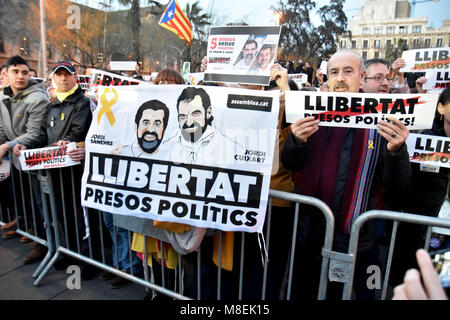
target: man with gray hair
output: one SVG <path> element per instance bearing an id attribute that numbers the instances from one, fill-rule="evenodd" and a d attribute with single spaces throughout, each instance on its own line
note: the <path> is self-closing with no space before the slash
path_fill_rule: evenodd
<path id="1" fill-rule="evenodd" d="M 409 132 L 403 123 L 390 117 L 390 122 L 382 121 L 378 126 L 378 130 L 370 129 L 319 126 L 320 121 L 311 116 L 299 119 L 291 125 L 292 133 L 287 139 L 282 152 L 282 162 L 285 168 L 299 172 L 299 179 L 295 189 L 299 194 L 315 197 L 325 202 L 331 208 L 336 220 L 336 226 L 333 247 L 334 251 L 347 252 L 351 227 L 354 220 L 361 214 L 376 207 L 376 194 L 381 186 L 393 195 L 407 186 L 411 172 L 405 141 Z M 352 51 L 344 50 L 334 54 L 328 62 L 328 87 L 331 92 L 361 92 L 366 73 L 361 57 Z M 359 299 L 373 299 L 375 293 L 366 286 L 368 276 L 367 271 L 368 266 L 378 265 L 377 252 L 371 224 L 366 224 L 361 234 L 355 272 L 355 289 Z M 324 225 L 318 208 L 307 206 L 303 210 L 304 214 L 300 223 L 300 239 L 303 239 L 300 247 L 306 250 L 299 255 L 305 260 L 305 254 L 310 254 L 311 261 L 320 262 L 319 256 L 323 237 Z M 296 274 L 314 274 L 321 268 L 315 263 L 308 264 L 302 263 L 303 267 L 308 269 Z M 329 295 L 337 297 L 342 292 L 334 281 L 329 287 Z M 316 283 L 310 283 L 312 289 L 316 290 Z"/>
<path id="2" fill-rule="evenodd" d="M 249 68 L 251 64 L 256 55 L 258 45 L 257 41 L 253 39 L 249 39 L 245 43 L 241 54 L 242 56 L 240 60 L 234 65 L 237 67 L 242 67 Z"/>

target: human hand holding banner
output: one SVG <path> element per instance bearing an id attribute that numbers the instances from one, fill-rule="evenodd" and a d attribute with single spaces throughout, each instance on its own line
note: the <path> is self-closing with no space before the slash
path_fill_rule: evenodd
<path id="1" fill-rule="evenodd" d="M 383 94 L 327 92 L 293 91 L 288 91 L 285 93 L 286 105 L 286 122 L 292 123 L 301 118 L 312 116 L 320 120 L 319 125 L 326 126 L 377 129 L 377 124 L 386 119 L 387 116 L 391 116 L 402 121 L 409 130 L 418 129 L 426 129 L 431 128 L 437 104 L 438 94 Z"/>
<path id="2" fill-rule="evenodd" d="M 22 170 L 26 171 L 31 170 L 49 169 L 56 168 L 66 167 L 80 164 L 80 161 L 74 161 L 69 157 L 67 153 L 72 150 L 77 148 L 75 142 L 72 142 L 64 146 L 59 146 L 25 150 L 20 151 L 20 161 Z"/>

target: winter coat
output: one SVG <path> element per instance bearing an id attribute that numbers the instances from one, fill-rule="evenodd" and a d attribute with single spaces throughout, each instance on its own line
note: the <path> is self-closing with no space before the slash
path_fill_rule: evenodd
<path id="1" fill-rule="evenodd" d="M 9 85 L 0 92 L 0 144 L 7 142 L 26 145 L 34 144 L 38 140 L 41 124 L 49 101 L 44 84 L 33 79 L 30 79 L 27 87 L 15 95 Z M 16 168 L 20 170 L 20 163 L 18 157 L 13 157 L 13 163 Z"/>
<path id="2" fill-rule="evenodd" d="M 296 186 L 297 192 L 318 198 L 325 202 L 333 211 L 336 221 L 336 226 L 334 246 L 337 251 L 347 251 L 349 232 L 352 222 L 359 214 L 376 208 L 376 193 L 381 183 L 388 190 L 388 194 L 400 196 L 401 192 L 410 185 L 411 171 L 407 149 L 405 144 L 394 156 L 386 150 L 386 140 L 375 132 L 374 138 L 378 142 L 372 142 L 380 152 L 373 154 L 377 158 L 372 159 L 368 171 L 357 171 L 355 164 L 360 163 L 359 158 L 355 159 L 355 154 L 360 154 L 354 149 L 361 145 L 361 137 L 367 133 L 366 129 L 320 127 L 318 132 L 311 136 L 306 143 L 297 144 L 292 133 L 288 138 L 282 151 L 282 163 L 287 169 L 300 171 L 301 186 Z M 360 237 L 359 251 L 364 251 L 373 247 L 373 232 L 371 224 L 367 222 Z M 362 194 L 357 197 L 361 206 L 356 212 L 354 216 L 347 210 L 346 203 L 357 196 L 351 191 L 362 181 L 372 181 L 366 186 L 360 186 Z M 342 141 L 332 144 L 327 141 L 333 141 L 337 135 L 343 136 Z M 313 234 L 323 234 L 311 225 Z M 362 148 L 367 148 L 365 141 Z M 343 218 L 347 225 L 342 224 Z M 354 178 L 351 172 L 356 172 Z M 364 178 L 360 173 L 365 172 Z M 310 178 L 315 175 L 318 179 Z M 322 216 L 317 213 L 313 216 Z M 316 238 L 313 242 L 319 242 Z M 318 209 L 311 208 L 309 211 Z"/>
<path id="3" fill-rule="evenodd" d="M 66 98 L 62 103 L 56 98 L 48 105 L 41 127 L 39 139 L 33 144 L 26 147 L 35 148 L 42 147 L 53 144 L 61 140 L 73 142 L 81 142 L 85 140 L 92 119 L 92 115 L 90 109 L 90 99 L 84 96 L 80 87 L 75 92 Z"/>

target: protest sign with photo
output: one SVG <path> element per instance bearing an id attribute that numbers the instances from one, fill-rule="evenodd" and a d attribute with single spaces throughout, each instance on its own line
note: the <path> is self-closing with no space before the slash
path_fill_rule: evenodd
<path id="1" fill-rule="evenodd" d="M 148 87 L 134 86 L 113 87 L 99 87 L 99 104 L 93 114 L 93 121 L 86 138 L 86 159 L 82 185 L 82 205 L 113 213 L 157 220 L 175 222 L 230 231 L 235 230 L 253 232 L 262 230 L 267 205 L 279 110 L 279 93 L 219 87 L 201 87 L 160 85 Z"/>
<path id="2" fill-rule="evenodd" d="M 402 72 L 415 72 L 438 71 L 449 70 L 450 66 L 450 47 L 444 47 L 440 48 L 434 48 L 411 50 L 403 51 L 402 57 L 405 61 L 405 66 L 399 70 Z"/>
<path id="3" fill-rule="evenodd" d="M 426 129 L 431 128 L 435 113 L 438 98 L 438 94 L 382 94 L 334 92 L 288 91 L 285 93 L 286 105 L 286 122 L 292 123 L 301 118 L 312 116 L 320 120 L 320 125 L 324 126 L 343 127 L 365 128 L 376 129 L 378 124 L 389 116 L 401 120 L 409 130 L 418 129 Z"/>
<path id="4" fill-rule="evenodd" d="M 277 55 L 277 49 L 281 28 L 280 26 L 267 26 L 263 27 L 245 26 L 232 26 L 228 27 L 211 27 L 208 40 L 207 55 L 208 64 L 205 73 L 204 82 L 223 82 L 249 84 L 269 85 L 270 80 L 270 69 Z"/>
<path id="5" fill-rule="evenodd" d="M 78 161 L 73 161 L 67 154 L 69 151 L 77 148 L 75 143 L 73 142 L 63 146 L 59 146 L 25 150 L 20 151 L 20 161 L 22 170 L 26 171 L 33 170 L 47 169 L 58 168 L 66 167 L 76 165 L 81 163 Z"/>
<path id="6" fill-rule="evenodd" d="M 420 134 L 410 133 L 406 141 L 407 146 L 410 157 L 410 162 L 420 163 L 422 171 L 436 172 L 436 168 L 441 167 L 450 168 L 450 138 L 446 137 Z"/>
<path id="7" fill-rule="evenodd" d="M 442 91 L 446 88 L 450 86 L 450 69 L 446 69 L 448 70 L 444 70 L 438 71 L 437 70 L 431 71 L 427 71 L 425 77 L 427 80 L 423 85 L 423 89 L 430 91 L 432 90 L 437 92 Z"/>

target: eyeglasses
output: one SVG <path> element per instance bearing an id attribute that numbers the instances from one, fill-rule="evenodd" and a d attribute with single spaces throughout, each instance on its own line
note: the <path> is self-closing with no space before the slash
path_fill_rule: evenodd
<path id="1" fill-rule="evenodd" d="M 389 76 L 377 75 L 372 77 L 367 77 L 364 79 L 370 79 L 374 80 L 378 83 L 380 83 L 384 81 L 384 79 L 388 80 L 389 82 L 393 80 L 393 78 Z"/>

